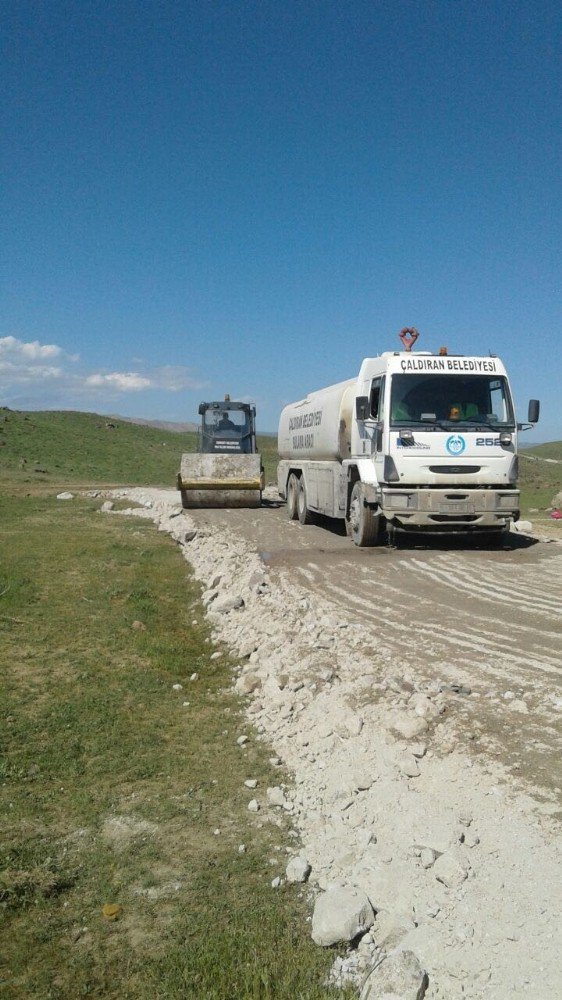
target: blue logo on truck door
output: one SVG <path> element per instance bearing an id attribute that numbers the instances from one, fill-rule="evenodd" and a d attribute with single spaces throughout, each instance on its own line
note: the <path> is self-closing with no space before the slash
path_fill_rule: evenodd
<path id="1" fill-rule="evenodd" d="M 456 456 L 460 455 L 464 452 L 466 445 L 465 439 L 460 434 L 454 434 L 449 437 L 445 443 L 447 451 L 452 455 Z"/>

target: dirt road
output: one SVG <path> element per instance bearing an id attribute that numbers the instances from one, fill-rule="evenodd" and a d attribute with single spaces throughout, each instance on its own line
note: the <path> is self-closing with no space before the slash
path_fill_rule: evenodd
<path id="1" fill-rule="evenodd" d="M 559 1000 L 562 963 L 555 932 L 562 919 L 559 896 L 562 862 L 559 846 L 561 693 L 560 688 L 562 546 L 514 536 L 505 550 L 493 551 L 467 543 L 403 543 L 396 548 L 358 549 L 330 523 L 305 527 L 290 521 L 272 495 L 260 510 L 181 511 L 175 491 L 131 489 L 113 493 L 141 505 L 121 513 L 150 517 L 177 542 L 200 582 L 213 642 L 225 644 L 233 658 L 236 691 L 246 697 L 250 737 L 263 739 L 286 769 L 279 788 L 252 790 L 255 822 L 292 823 L 317 901 L 335 885 L 364 893 L 377 913 L 373 927 L 333 970 L 335 981 L 361 983 L 363 975 L 399 948 L 413 951 L 429 974 L 426 1000 L 511 1000 L 515 997 Z"/>
<path id="2" fill-rule="evenodd" d="M 556 795 L 562 808 L 561 726 L 562 622 L 562 546 L 512 534 L 505 550 L 491 550 L 470 540 L 402 540 L 397 548 L 384 547 L 357 549 L 334 521 L 325 518 L 320 525 L 303 526 L 287 519 L 284 507 L 273 502 L 258 511 L 222 510 L 190 512 L 194 521 L 240 535 L 251 548 L 259 552 L 282 591 L 296 584 L 329 600 L 339 614 L 361 625 L 365 649 L 385 647 L 399 672 L 406 668 L 427 680 L 438 678 L 472 689 L 470 697 L 458 694 L 458 710 L 475 750 L 493 754 L 538 794 Z"/>

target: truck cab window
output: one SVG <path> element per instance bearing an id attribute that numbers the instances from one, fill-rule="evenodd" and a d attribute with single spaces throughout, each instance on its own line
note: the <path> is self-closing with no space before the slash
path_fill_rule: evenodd
<path id="1" fill-rule="evenodd" d="M 370 398 L 370 412 L 371 418 L 379 421 L 383 420 L 384 378 L 378 378 L 373 380 L 371 387 Z"/>

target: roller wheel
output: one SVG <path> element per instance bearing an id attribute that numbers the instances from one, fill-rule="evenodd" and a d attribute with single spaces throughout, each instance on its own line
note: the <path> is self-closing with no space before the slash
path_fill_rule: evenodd
<path id="1" fill-rule="evenodd" d="M 379 543 L 381 531 L 381 517 L 379 513 L 375 513 L 365 502 L 362 484 L 358 482 L 353 485 L 350 501 L 349 513 L 347 520 L 347 530 L 354 543 L 359 547 L 373 546 Z"/>
<path id="2" fill-rule="evenodd" d="M 297 520 L 299 515 L 298 510 L 299 478 L 293 473 L 291 473 L 288 480 L 287 487 L 286 507 L 288 518 L 291 520 Z"/>
<path id="3" fill-rule="evenodd" d="M 307 494 L 303 476 L 299 481 L 299 488 L 297 498 L 297 510 L 299 522 L 303 525 L 305 525 L 313 523 L 314 517 L 313 512 L 308 509 L 307 502 Z"/>

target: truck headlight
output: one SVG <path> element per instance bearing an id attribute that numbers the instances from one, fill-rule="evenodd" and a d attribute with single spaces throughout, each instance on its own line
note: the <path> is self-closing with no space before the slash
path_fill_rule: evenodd
<path id="1" fill-rule="evenodd" d="M 498 494 L 496 499 L 497 503 L 497 508 L 503 510 L 511 510 L 517 507 L 518 501 L 518 497 L 511 494 Z"/>
<path id="2" fill-rule="evenodd" d="M 385 496 L 385 503 L 388 508 L 395 510 L 417 509 L 418 505 L 418 498 L 416 494 L 412 493 L 387 493 Z"/>

